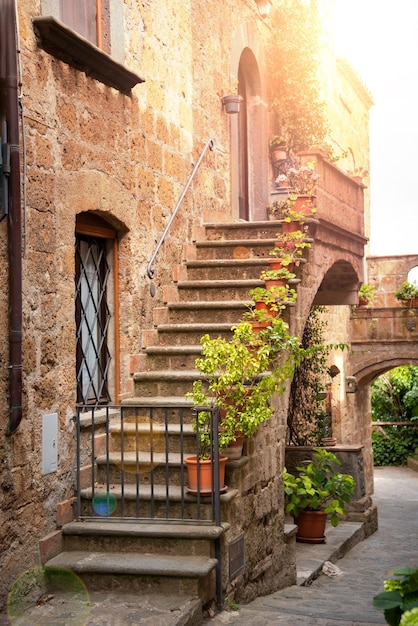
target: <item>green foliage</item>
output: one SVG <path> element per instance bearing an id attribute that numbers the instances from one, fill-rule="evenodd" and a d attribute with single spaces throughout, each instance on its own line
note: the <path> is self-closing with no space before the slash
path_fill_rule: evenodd
<path id="1" fill-rule="evenodd" d="M 320 73 L 321 20 L 315 2 L 305 3 L 292 0 L 278 0 L 272 13 L 272 36 L 269 48 L 269 70 L 272 105 L 276 120 L 275 126 L 286 139 L 289 150 L 294 153 L 324 144 L 327 131 L 324 102 L 321 96 Z"/>
<path id="2" fill-rule="evenodd" d="M 416 423 L 418 419 L 418 366 L 402 366 L 393 369 L 380 376 L 371 386 L 371 396 L 372 416 L 373 422 L 398 421 Z M 418 447 L 418 428 L 413 426 L 394 426 L 382 426 L 379 432 L 372 432 L 372 441 L 375 465 L 383 466 L 390 465 L 405 465 L 407 457 L 412 455 Z"/>
<path id="3" fill-rule="evenodd" d="M 383 584 L 385 591 L 377 595 L 373 599 L 373 605 L 376 609 L 383 610 L 386 622 L 391 626 L 416 626 L 418 622 L 418 569 L 410 568 L 400 568 L 393 571 L 392 575 L 396 576 L 397 579 L 386 579 Z"/>
<path id="4" fill-rule="evenodd" d="M 324 317 L 325 307 L 314 306 L 311 311 L 306 323 L 301 343 L 305 353 L 305 359 L 297 366 L 292 382 L 289 403 L 289 409 L 287 422 L 288 426 L 288 442 L 295 445 L 321 445 L 323 437 L 329 435 L 326 431 L 330 419 L 325 410 L 323 397 L 326 386 L 325 381 L 328 375 L 328 356 L 332 349 L 345 349 L 345 344 L 324 344 L 327 323 Z"/>
<path id="5" fill-rule="evenodd" d="M 406 301 L 416 297 L 418 297 L 418 286 L 416 282 L 412 283 L 405 281 L 398 290 L 395 291 L 395 297 L 399 300 Z"/>
<path id="6" fill-rule="evenodd" d="M 339 515 L 347 513 L 346 506 L 350 501 L 355 488 L 354 478 L 347 474 L 340 474 L 334 466 L 342 464 L 333 453 L 323 449 L 314 449 L 313 460 L 305 466 L 297 466 L 298 476 L 293 476 L 284 468 L 283 474 L 284 480 L 284 489 L 287 500 L 286 512 L 297 518 L 302 510 L 322 511 L 331 514 L 330 522 L 335 527 L 339 522 Z"/>
<path id="7" fill-rule="evenodd" d="M 287 379 L 293 375 L 294 368 L 303 356 L 298 338 L 289 335 L 288 326 L 281 317 L 273 318 L 268 315 L 269 325 L 258 333 L 253 332 L 251 324 L 245 320 L 232 328 L 232 336 L 230 340 L 219 338 L 212 338 L 207 334 L 201 338 L 202 356 L 196 360 L 196 367 L 203 377 L 193 382 L 193 390 L 185 396 L 192 398 L 195 405 L 200 406 L 214 405 L 223 411 L 222 424 L 219 436 L 219 446 L 223 448 L 236 438 L 238 432 L 251 438 L 259 426 L 271 416 L 273 412 L 270 402 L 272 395 L 284 393 Z M 206 410 L 198 414 L 201 454 L 206 456 L 210 453 L 209 440 L 210 415 Z"/>
<path id="8" fill-rule="evenodd" d="M 371 384 L 371 392 L 372 416 L 373 421 L 406 421 L 410 420 L 414 421 L 418 416 L 418 366 L 400 366 L 389 371 L 382 375 Z"/>
<path id="9" fill-rule="evenodd" d="M 375 291 L 375 287 L 374 285 L 362 284 L 359 290 L 358 294 L 359 298 L 366 300 L 371 304 L 373 303 Z"/>
<path id="10" fill-rule="evenodd" d="M 397 466 L 406 465 L 407 458 L 413 455 L 418 446 L 418 430 L 416 427 L 402 426 L 382 426 L 383 432 L 372 432 L 372 443 L 375 466 Z"/>

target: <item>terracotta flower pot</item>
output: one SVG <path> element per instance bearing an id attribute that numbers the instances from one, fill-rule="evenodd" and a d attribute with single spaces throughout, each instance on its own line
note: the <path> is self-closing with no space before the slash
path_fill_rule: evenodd
<path id="1" fill-rule="evenodd" d="M 188 484 L 187 491 L 193 494 L 210 495 L 212 494 L 212 467 L 213 463 L 212 459 L 198 461 L 198 457 L 195 455 L 184 459 L 186 463 L 188 472 Z M 219 482 L 221 492 L 226 490 L 226 487 L 224 483 L 225 477 L 225 467 L 228 456 L 219 456 Z"/>
<path id="2" fill-rule="evenodd" d="M 322 511 L 313 511 L 305 510 L 300 512 L 299 516 L 294 520 L 298 527 L 296 538 L 297 542 L 308 543 L 325 543 L 325 529 L 327 517 L 326 513 Z"/>
<path id="3" fill-rule="evenodd" d="M 303 194 L 297 196 L 293 209 L 295 212 L 302 213 L 307 216 L 312 216 L 312 210 L 314 207 L 314 202 L 315 196 L 307 195 L 301 195 Z"/>
<path id="4" fill-rule="evenodd" d="M 289 222 L 283 221 L 282 224 L 282 232 L 287 234 L 295 232 L 302 229 L 299 221 L 293 221 Z"/>

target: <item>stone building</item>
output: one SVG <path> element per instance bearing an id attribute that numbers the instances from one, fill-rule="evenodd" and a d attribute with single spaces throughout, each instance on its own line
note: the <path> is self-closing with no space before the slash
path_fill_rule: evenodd
<path id="1" fill-rule="evenodd" d="M 193 279 L 193 263 L 199 267 L 199 250 L 229 238 L 230 268 L 233 279 L 255 279 L 244 263 L 254 256 L 258 273 L 269 245 L 255 254 L 247 240 L 273 237 L 266 224 L 266 207 L 274 197 L 274 183 L 267 144 L 273 134 L 267 68 L 270 38 L 275 28 L 280 35 L 280 1 L 272 0 L 270 16 L 263 16 L 260 0 L 202 2 L 101 0 L 99 21 L 95 16 L 95 2 L 80 1 L 73 13 L 59 0 L 20 0 L 16 15 L 13 2 L 1 2 L 2 124 L 2 143 L 10 146 L 11 175 L 3 168 L 3 182 L 7 177 L 8 213 L 1 222 L 1 374 L 0 475 L 1 487 L 1 596 L 3 604 L 16 578 L 60 550 L 61 525 L 70 518 L 76 489 L 77 444 L 74 417 L 77 404 L 93 400 L 112 405 L 149 398 L 182 398 L 189 385 L 199 336 L 184 328 L 174 349 L 170 339 L 180 326 L 195 323 L 197 319 L 171 318 L 191 290 L 190 301 L 215 301 L 214 291 L 204 294 L 202 273 Z M 317 222 L 313 234 L 315 244 L 300 271 L 297 304 L 288 321 L 292 332 L 300 336 L 312 304 L 330 305 L 334 342 L 348 339 L 349 305 L 355 303 L 358 285 L 363 281 L 364 254 L 368 231 L 367 173 L 369 169 L 368 114 L 372 101 L 365 87 L 345 60 L 336 59 L 328 45 L 323 58 L 324 88 L 333 140 L 346 156 L 333 165 L 317 150 L 303 157 L 315 163 L 320 176 L 317 195 Z M 224 507 L 229 530 L 223 534 L 221 550 L 224 556 L 223 590 L 244 601 L 292 583 L 295 577 L 294 540 L 286 534 L 281 470 L 284 466 L 287 398 L 285 393 L 278 402 L 276 414 L 247 445 L 245 465 L 228 470 L 235 496 Z M 369 413 L 357 410 L 358 396 L 346 392 L 351 373 L 349 355 L 337 356 L 340 375 L 334 395 L 334 431 L 342 447 L 354 446 L 366 470 L 360 500 L 373 492 Z M 243 101 L 240 115 L 227 115 L 221 97 L 234 90 L 237 77 Z M 152 256 L 199 158 L 200 165 L 156 257 Z M 221 284 L 218 300 L 246 300 Z M 238 545 L 239 568 L 231 576 L 232 546 Z M 238 318 L 221 308 L 216 317 L 231 325 Z M 328 16 L 333 1 L 319 3 Z M 213 597 L 213 591 L 202 593 L 203 602 Z M 93 4 L 93 29 L 87 16 Z M 233 280 L 218 273 L 219 280 Z"/>

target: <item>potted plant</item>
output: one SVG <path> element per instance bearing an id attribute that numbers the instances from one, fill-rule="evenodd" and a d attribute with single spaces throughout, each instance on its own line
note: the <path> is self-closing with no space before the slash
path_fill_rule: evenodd
<path id="1" fill-rule="evenodd" d="M 375 286 L 366 284 L 362 284 L 358 292 L 359 306 L 368 306 L 369 304 L 373 304 L 375 290 Z"/>
<path id="2" fill-rule="evenodd" d="M 272 299 L 276 299 L 276 303 L 292 303 L 296 302 L 297 296 L 297 292 L 287 284 L 283 284 L 283 268 L 278 270 L 263 270 L 261 273 L 260 278 L 265 282 L 266 290 L 272 292 Z"/>
<path id="3" fill-rule="evenodd" d="M 286 139 L 280 135 L 276 135 L 269 141 L 269 145 L 270 153 L 273 164 L 279 161 L 284 161 L 287 157 L 287 152 Z"/>
<path id="4" fill-rule="evenodd" d="M 312 239 L 308 239 L 305 232 L 299 229 L 289 233 L 283 232 L 276 234 L 276 243 L 274 248 L 268 253 L 272 257 L 280 257 L 280 250 L 284 249 L 290 252 L 295 256 L 302 256 L 304 249 L 309 249 L 311 246 Z"/>
<path id="5" fill-rule="evenodd" d="M 418 286 L 415 281 L 411 283 L 407 281 L 404 281 L 399 289 L 395 291 L 395 297 L 402 302 L 405 306 L 416 307 L 418 306 Z"/>
<path id="6" fill-rule="evenodd" d="M 239 83 L 237 79 L 232 81 L 232 85 L 226 84 L 223 85 L 222 89 L 218 95 L 222 97 L 222 104 L 227 114 L 235 114 L 239 113 L 240 109 L 240 105 L 243 100 L 242 96 L 238 94 L 238 87 Z"/>
<path id="7" fill-rule="evenodd" d="M 250 291 L 249 294 L 253 301 L 256 309 L 266 310 L 271 316 L 275 316 L 281 311 L 285 309 L 287 305 L 296 301 L 297 295 L 296 291 L 288 286 L 286 283 L 282 285 L 275 285 L 267 286 L 268 280 L 267 278 L 266 288 L 259 287 Z M 275 270 L 274 273 L 282 273 L 284 270 Z M 261 278 L 264 279 L 263 275 L 264 273 L 268 274 L 270 271 L 262 272 Z M 289 273 L 286 269 L 285 272 Z"/>
<path id="8" fill-rule="evenodd" d="M 334 466 L 342 464 L 332 452 L 315 447 L 313 454 L 313 459 L 305 465 L 295 467 L 298 473 L 297 477 L 291 474 L 284 468 L 283 472 L 285 497 L 287 501 L 285 511 L 293 516 L 298 527 L 297 540 L 301 542 L 314 543 L 323 543 L 325 539 L 325 528 L 327 516 L 331 514 L 330 521 L 335 528 L 339 522 L 339 516 L 347 513 L 346 506 L 349 502 L 354 491 L 355 485 L 353 477 L 348 474 L 340 474 Z"/>
<path id="9" fill-rule="evenodd" d="M 220 429 L 218 423 L 218 429 L 214 428 L 213 407 L 209 407 L 206 411 L 204 404 L 196 409 L 196 416 L 193 426 L 198 438 L 198 454 L 185 457 L 185 461 L 188 475 L 188 482 L 187 491 L 192 494 L 211 495 L 214 487 L 214 472 L 218 471 L 220 493 L 226 491 L 225 480 L 225 467 L 228 456 L 221 453 L 221 449 L 226 449 L 231 442 L 235 440 L 235 435 L 227 428 Z M 218 439 L 218 466 L 214 468 L 213 457 L 213 438 L 217 432 Z"/>
<path id="10" fill-rule="evenodd" d="M 262 423 L 274 413 L 270 403 L 272 395 L 284 392 L 286 380 L 292 375 L 296 362 L 301 358 L 298 338 L 289 336 L 288 326 L 280 317 L 274 318 L 270 316 L 268 325 L 258 333 L 253 332 L 251 324 L 244 320 L 232 329 L 232 339 L 212 338 L 207 334 L 201 338 L 202 354 L 196 361 L 196 367 L 202 377 L 194 381 L 192 391 L 187 394 L 197 406 L 213 406 L 220 410 L 221 422 L 219 432 L 219 446 L 222 450 L 239 436 L 252 437 Z M 260 310 L 254 313 L 265 313 Z"/>
<path id="11" fill-rule="evenodd" d="M 279 202 L 276 201 L 266 207 L 267 217 L 270 221 L 277 220 L 281 220 L 285 218 L 289 210 L 290 210 L 291 204 L 287 196 L 286 199 Z"/>
<path id="12" fill-rule="evenodd" d="M 386 579 L 383 584 L 385 591 L 377 595 L 373 599 L 373 605 L 375 609 L 383 610 L 386 622 L 391 626 L 415 626 L 418 622 L 418 568 L 397 568 L 392 573 L 398 579 Z"/>
<path id="13" fill-rule="evenodd" d="M 316 172 L 312 163 L 307 163 L 309 164 L 302 165 L 298 168 L 292 167 L 287 170 L 287 176 L 291 190 L 296 196 L 304 196 L 311 197 L 315 195 L 316 185 L 320 176 Z"/>

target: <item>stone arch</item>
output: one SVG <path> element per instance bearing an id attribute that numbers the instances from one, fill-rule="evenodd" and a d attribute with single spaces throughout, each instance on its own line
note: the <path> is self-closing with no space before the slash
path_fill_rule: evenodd
<path id="1" fill-rule="evenodd" d="M 324 275 L 318 289 L 313 303 L 320 305 L 343 305 L 356 303 L 359 284 L 359 280 L 358 275 L 351 262 L 343 259 L 335 260 Z M 355 293 L 355 298 L 352 297 Z"/>
<path id="2" fill-rule="evenodd" d="M 230 78 L 232 82 L 239 79 L 238 90 L 243 99 L 239 115 L 230 115 L 231 133 L 231 200 L 234 219 L 242 218 L 251 221 L 265 219 L 265 212 L 268 201 L 268 177 L 269 165 L 268 160 L 267 107 L 265 95 L 264 67 L 263 52 L 257 32 L 253 24 L 244 22 L 237 30 L 232 42 L 230 69 Z"/>
<path id="3" fill-rule="evenodd" d="M 415 357 L 398 353 L 391 351 L 394 356 L 388 356 L 376 362 L 370 363 L 365 363 L 362 368 L 353 373 L 357 381 L 358 386 L 361 387 L 370 385 L 373 381 L 381 375 L 390 370 L 400 366 L 418 366 L 418 356 Z"/>

